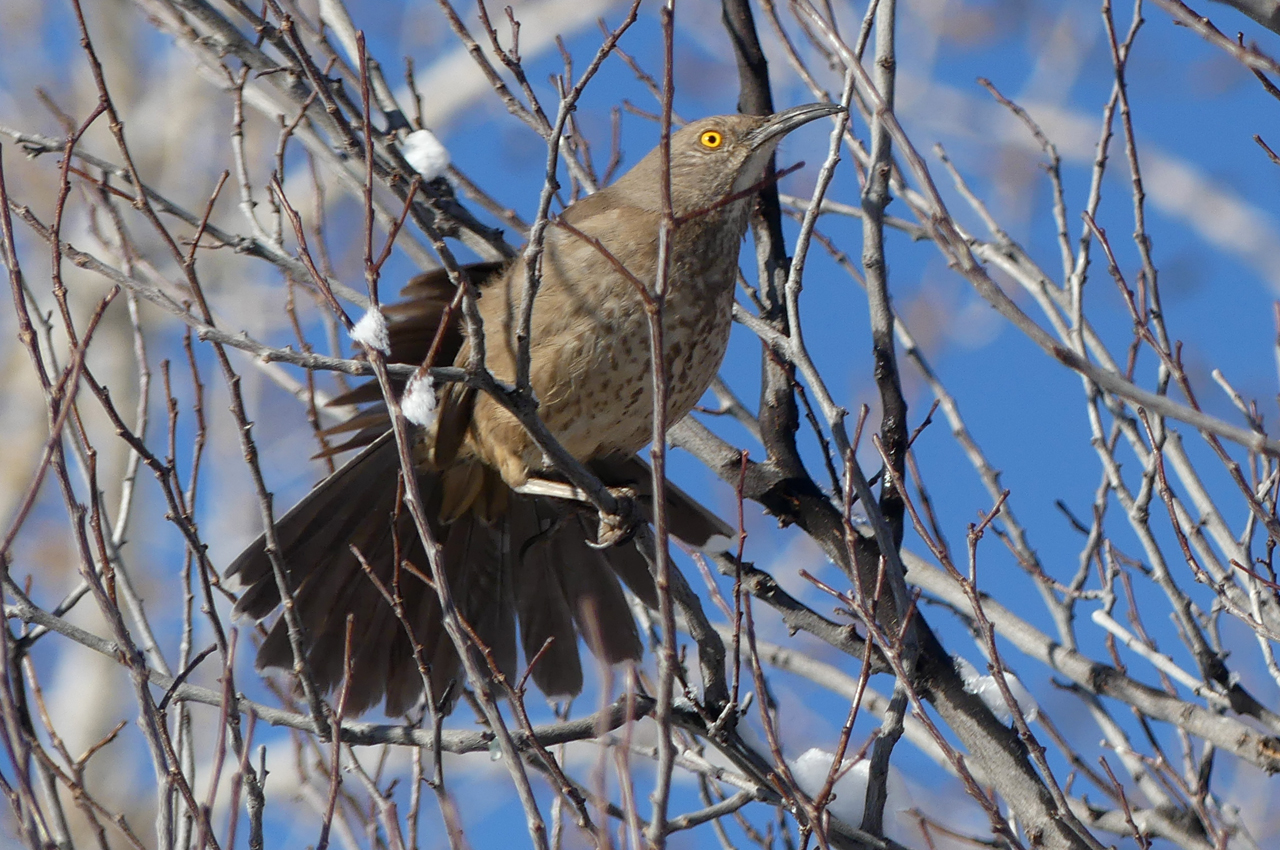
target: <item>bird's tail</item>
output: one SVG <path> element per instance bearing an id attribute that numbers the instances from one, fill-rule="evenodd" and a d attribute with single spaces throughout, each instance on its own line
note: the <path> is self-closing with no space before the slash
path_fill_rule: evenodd
<path id="1" fill-rule="evenodd" d="M 424 548 L 400 497 L 398 456 L 391 434 L 381 437 L 319 485 L 277 522 L 276 533 L 299 621 L 305 631 L 308 663 L 319 688 L 334 691 L 348 676 L 346 709 L 354 715 L 384 699 L 388 715 L 401 715 L 415 704 L 424 688 L 414 649 L 416 644 L 437 700 L 459 674 L 459 658 L 445 629 Z M 643 647 L 619 580 L 647 605 L 656 606 L 656 593 L 646 562 L 631 542 L 601 550 L 590 546 L 592 518 L 570 502 L 506 492 L 506 511 L 488 518 L 473 510 L 446 525 L 436 519 L 443 486 L 436 472 L 418 472 L 418 482 L 458 612 L 478 639 L 490 649 L 499 669 L 515 682 L 518 642 L 527 663 L 536 657 L 530 678 L 548 696 L 573 695 L 581 690 L 583 677 L 577 642 L 580 636 L 599 660 L 612 664 L 640 658 Z M 280 604 L 280 596 L 262 536 L 247 548 L 228 569 L 245 588 L 235 610 L 256 620 L 268 617 Z M 726 525 L 675 487 L 668 488 L 669 514 L 679 519 L 675 531 L 694 546 L 728 533 Z M 271 626 L 257 658 L 257 667 L 291 667 L 293 659 L 283 616 Z M 612 484 L 631 474 L 643 495 L 645 463 L 636 458 L 615 460 L 597 470 Z M 352 622 L 351 663 L 344 667 L 348 617 Z M 495 474 L 489 486 L 505 487 Z"/>

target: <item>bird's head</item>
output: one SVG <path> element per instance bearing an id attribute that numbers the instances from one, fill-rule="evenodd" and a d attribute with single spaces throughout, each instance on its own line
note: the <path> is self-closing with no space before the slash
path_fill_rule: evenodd
<path id="1" fill-rule="evenodd" d="M 836 104 L 813 103 L 796 107 L 767 116 L 727 115 L 708 117 L 686 125 L 671 135 L 671 186 L 673 211 L 679 216 L 709 208 L 731 195 L 750 189 L 764 178 L 768 162 L 782 137 L 807 122 L 842 111 Z M 641 199 L 645 207 L 659 210 L 661 203 L 661 154 L 656 148 L 615 184 L 627 191 L 630 197 Z"/>

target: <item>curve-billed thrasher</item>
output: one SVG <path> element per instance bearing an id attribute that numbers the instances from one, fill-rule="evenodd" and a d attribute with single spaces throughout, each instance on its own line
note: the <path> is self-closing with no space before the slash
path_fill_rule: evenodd
<path id="1" fill-rule="evenodd" d="M 645 603 L 656 608 L 656 593 L 645 562 L 632 544 L 594 549 L 580 505 L 514 492 L 531 477 L 556 477 L 523 427 L 493 399 L 459 384 L 441 389 L 436 426 L 416 435 L 419 483 L 460 612 L 509 676 L 516 670 L 516 618 L 526 660 L 543 650 L 531 675 L 546 695 L 575 695 L 583 684 L 576 639 L 580 634 L 597 657 L 610 663 L 639 658 L 643 649 L 618 577 Z M 616 269 L 617 262 L 652 290 L 657 274 L 662 168 L 656 149 L 610 186 L 568 207 L 560 218 L 599 246 L 562 227 L 548 228 L 531 328 L 530 376 L 542 420 L 565 448 L 609 484 L 635 487 L 645 505 L 650 476 L 635 453 L 651 439 L 652 402 L 648 321 L 633 281 Z M 354 545 L 387 590 L 397 580 L 414 638 L 422 647 L 437 696 L 458 672 L 458 657 L 442 625 L 436 593 L 417 576 L 429 573 L 422 546 L 397 493 L 398 458 L 384 407 L 376 406 L 333 430 L 358 432 L 341 449 L 368 446 L 278 520 L 277 533 L 300 620 L 309 635 L 309 663 L 319 686 L 330 690 L 342 682 L 347 616 L 355 617 L 347 709 L 358 713 L 385 695 L 387 714 L 403 714 L 423 689 L 405 628 L 350 550 Z M 702 395 L 721 364 L 729 336 L 738 255 L 757 185 L 781 136 L 805 123 L 840 110 L 829 104 L 811 104 L 765 117 L 724 115 L 693 122 L 671 136 L 671 203 L 678 222 L 672 242 L 664 320 L 669 422 L 685 416 Z M 472 265 L 467 272 L 479 288 L 487 366 L 499 381 L 514 381 L 519 306 L 525 279 L 524 263 Z M 405 290 L 406 300 L 388 308 L 392 362 L 421 363 L 455 294 L 443 272 L 416 277 Z M 261 537 L 227 570 L 246 586 L 236 609 L 254 618 L 265 618 L 281 601 Z M 694 546 L 729 529 L 671 486 L 672 532 Z M 279 619 L 259 651 L 258 667 L 292 665 L 284 618 Z M 456 320 L 446 325 L 436 363 L 467 363 L 467 343 Z M 348 404 L 380 400 L 376 384 L 365 384 L 335 402 Z M 397 558 L 418 568 L 397 571 Z"/>

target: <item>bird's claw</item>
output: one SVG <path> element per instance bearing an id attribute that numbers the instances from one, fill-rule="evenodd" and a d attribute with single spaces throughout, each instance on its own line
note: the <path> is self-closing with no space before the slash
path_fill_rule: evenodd
<path id="1" fill-rule="evenodd" d="M 610 487 L 609 490 L 617 502 L 617 513 L 600 512 L 597 538 L 594 543 L 588 541 L 588 545 L 598 549 L 604 549 L 626 543 L 633 537 L 639 523 L 645 521 L 637 507 L 635 489 L 627 487 Z"/>

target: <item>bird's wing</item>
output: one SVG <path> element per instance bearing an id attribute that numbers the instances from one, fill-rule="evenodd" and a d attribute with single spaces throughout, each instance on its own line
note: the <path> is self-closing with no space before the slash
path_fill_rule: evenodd
<path id="1" fill-rule="evenodd" d="M 402 301 L 381 307 L 387 321 L 389 342 L 388 362 L 415 366 L 423 363 L 439 335 L 439 342 L 433 365 L 451 365 L 465 344 L 465 336 L 458 312 L 448 310 L 457 291 L 444 268 L 416 275 L 401 291 Z M 329 401 L 329 406 L 371 405 L 352 417 L 321 432 L 323 436 L 330 437 L 356 432 L 350 438 L 319 453 L 317 457 L 330 456 L 371 444 L 391 426 L 377 381 L 368 380 Z M 461 270 L 482 292 L 491 285 L 506 264 L 501 262 L 486 262 L 464 266 Z M 403 390 L 404 379 L 391 381 L 397 390 Z"/>

